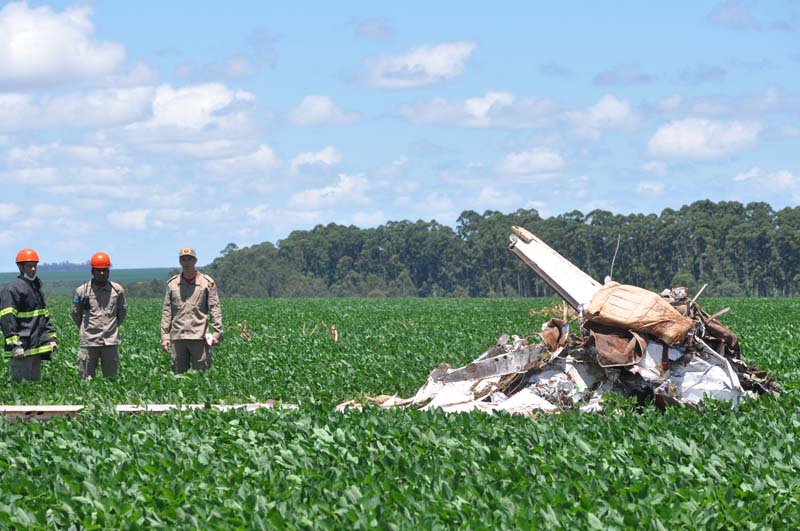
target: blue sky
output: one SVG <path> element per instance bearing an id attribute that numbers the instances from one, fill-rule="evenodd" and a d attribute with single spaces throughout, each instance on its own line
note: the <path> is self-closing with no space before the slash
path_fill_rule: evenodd
<path id="1" fill-rule="evenodd" d="M 551 3 L 375 2 L 98 2 L 9 2 L 0 4 L 0 270 L 14 270 L 13 258 L 20 247 L 34 247 L 44 262 L 85 261 L 96 250 L 108 251 L 116 267 L 174 266 L 180 246 L 195 246 L 201 263 L 210 262 L 229 241 L 242 246 L 285 238 L 292 230 L 333 222 L 371 228 L 390 220 L 423 219 L 454 225 L 461 211 L 536 209 L 544 216 L 599 208 L 618 213 L 657 212 L 701 199 L 769 202 L 776 209 L 799 204 L 800 193 L 800 1 Z"/>

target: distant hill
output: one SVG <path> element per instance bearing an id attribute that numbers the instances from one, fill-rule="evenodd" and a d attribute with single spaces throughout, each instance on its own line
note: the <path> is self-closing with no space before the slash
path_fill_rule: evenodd
<path id="1" fill-rule="evenodd" d="M 77 286 L 91 278 L 88 264 L 77 264 L 64 263 L 60 264 L 42 264 L 39 269 L 39 274 L 48 297 L 70 296 Z M 121 269 L 111 268 L 111 279 L 122 284 L 131 296 L 160 296 L 163 292 L 163 284 L 169 277 L 174 268 L 153 268 Z M 17 273 L 3 272 L 0 276 L 0 284 L 4 284 L 16 277 Z M 80 267 L 74 270 L 72 266 Z M 52 269 L 53 265 L 57 269 Z M 60 269 L 67 264 L 65 268 Z"/>

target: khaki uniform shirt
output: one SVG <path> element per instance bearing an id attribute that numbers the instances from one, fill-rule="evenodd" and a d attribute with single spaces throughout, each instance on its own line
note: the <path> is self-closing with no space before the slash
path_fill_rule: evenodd
<path id="1" fill-rule="evenodd" d="M 118 345 L 120 341 L 119 327 L 127 315 L 127 305 L 123 287 L 117 283 L 108 280 L 102 287 L 89 280 L 74 291 L 71 317 L 80 330 L 80 347 L 87 347 L 113 345 Z"/>
<path id="2" fill-rule="evenodd" d="M 202 339 L 206 332 L 214 334 L 221 340 L 223 332 L 222 317 L 217 287 L 213 279 L 209 276 L 198 271 L 194 281 L 189 283 L 179 274 L 169 279 L 162 309 L 161 338 L 174 340 L 187 339 Z"/>

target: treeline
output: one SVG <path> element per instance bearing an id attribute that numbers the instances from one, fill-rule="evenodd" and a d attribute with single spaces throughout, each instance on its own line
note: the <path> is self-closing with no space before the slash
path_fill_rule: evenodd
<path id="1" fill-rule="evenodd" d="M 506 248 L 511 225 L 524 226 L 601 283 L 610 272 L 618 237 L 620 242 L 612 274 L 615 280 L 656 290 L 681 285 L 693 291 L 708 282 L 707 295 L 788 296 L 800 292 L 800 207 L 774 211 L 767 203 L 751 203 L 699 201 L 678 210 L 667 209 L 658 214 L 619 215 L 597 209 L 587 214 L 575 211 L 544 219 L 534 210 L 520 209 L 513 213 L 464 211 L 453 228 L 431 221 L 399 221 L 368 229 L 332 224 L 305 231 L 295 231 L 275 245 L 267 242 L 241 249 L 232 243 L 204 270 L 215 277 L 224 296 L 245 297 L 344 296 L 540 296 L 553 294 L 543 282 Z"/>

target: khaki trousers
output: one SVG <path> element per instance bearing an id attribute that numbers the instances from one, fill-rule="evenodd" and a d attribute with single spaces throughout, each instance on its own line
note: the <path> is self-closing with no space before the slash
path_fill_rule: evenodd
<path id="1" fill-rule="evenodd" d="M 180 374 L 185 372 L 190 368 L 190 363 L 192 369 L 202 372 L 206 371 L 211 368 L 211 352 L 210 348 L 203 339 L 171 340 L 171 347 L 172 369 L 175 374 Z"/>
<path id="2" fill-rule="evenodd" d="M 78 371 L 81 378 L 94 377 L 99 360 L 102 367 L 102 373 L 104 377 L 113 377 L 117 375 L 119 359 L 118 350 L 118 345 L 105 345 L 103 346 L 98 346 L 80 347 L 78 354 Z"/>
<path id="3" fill-rule="evenodd" d="M 40 370 L 41 364 L 41 355 L 32 355 L 21 358 L 11 358 L 9 363 L 12 379 L 15 382 L 20 382 L 23 380 L 39 381 L 41 374 Z"/>

